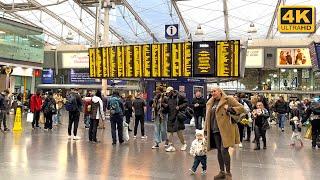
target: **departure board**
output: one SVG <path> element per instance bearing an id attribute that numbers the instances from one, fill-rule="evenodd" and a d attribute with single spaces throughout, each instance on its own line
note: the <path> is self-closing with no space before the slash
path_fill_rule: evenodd
<path id="1" fill-rule="evenodd" d="M 213 41 L 204 41 L 202 42 L 194 42 L 193 45 L 193 76 L 196 77 L 214 77 L 215 75 L 215 42 Z"/>
<path id="2" fill-rule="evenodd" d="M 134 56 L 133 60 L 134 68 L 134 77 L 142 77 L 142 69 L 143 71 L 142 66 L 142 46 L 140 45 L 135 45 L 133 46 L 134 50 Z"/>
<path id="3" fill-rule="evenodd" d="M 191 77 L 192 75 L 192 46 L 190 42 L 185 42 L 187 43 L 183 43 L 183 52 L 184 50 L 183 56 L 183 60 L 182 64 L 183 68 L 183 72 L 182 76 L 185 77 Z"/>
<path id="4" fill-rule="evenodd" d="M 183 65 L 182 67 L 184 49 L 183 48 L 183 44 L 181 43 L 173 43 L 172 46 L 172 62 L 171 67 L 172 77 L 181 77 L 182 75 Z"/>
<path id="5" fill-rule="evenodd" d="M 125 48 L 125 77 L 130 78 L 134 77 L 133 60 L 133 46 L 128 45 L 128 46 L 123 47 Z"/>
<path id="6" fill-rule="evenodd" d="M 103 76 L 103 70 L 102 55 L 102 48 L 97 48 L 96 51 L 96 75 L 95 77 L 100 78 L 104 77 Z"/>
<path id="7" fill-rule="evenodd" d="M 152 44 L 152 77 L 156 78 L 157 77 L 161 77 L 161 45 L 159 44 Z"/>
<path id="8" fill-rule="evenodd" d="M 161 71 L 161 76 L 159 77 L 171 77 L 171 44 L 167 43 L 163 44 L 161 44 L 161 67 L 160 65 Z"/>
<path id="9" fill-rule="evenodd" d="M 229 41 L 217 41 L 216 44 L 217 64 L 217 77 L 239 77 L 239 69 L 240 45 L 240 41 L 238 40 L 233 40 Z"/>
<path id="10" fill-rule="evenodd" d="M 116 48 L 116 52 L 117 68 L 118 77 L 120 78 L 125 77 L 125 68 L 124 59 L 125 61 L 124 54 L 124 47 L 122 46 L 117 46 Z"/>
<path id="11" fill-rule="evenodd" d="M 142 45 L 142 49 L 143 63 L 143 67 L 142 76 L 146 78 L 150 78 L 151 76 L 151 62 L 152 64 L 151 59 L 151 45 L 149 44 L 145 44 L 147 45 Z"/>
<path id="12" fill-rule="evenodd" d="M 95 53 L 96 55 L 95 51 L 97 50 L 93 48 L 89 48 L 89 69 L 90 67 L 89 71 L 90 77 L 95 78 L 96 76 L 96 71 L 95 64 L 96 60 L 95 55 L 96 57 Z"/>
<path id="13" fill-rule="evenodd" d="M 105 78 L 110 76 L 110 70 L 109 55 L 109 48 L 105 47 L 103 47 L 102 50 L 102 59 L 103 69 L 102 67 L 103 71 L 103 77 Z"/>
<path id="14" fill-rule="evenodd" d="M 117 67 L 116 50 L 116 47 L 112 46 L 114 47 L 109 47 L 109 60 L 110 66 L 109 64 L 110 70 L 110 77 L 112 78 L 116 78 L 118 77 L 117 74 L 118 76 Z"/>

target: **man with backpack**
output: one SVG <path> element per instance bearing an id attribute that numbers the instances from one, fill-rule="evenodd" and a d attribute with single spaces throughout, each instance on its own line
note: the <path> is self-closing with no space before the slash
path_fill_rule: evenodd
<path id="1" fill-rule="evenodd" d="M 10 107 L 8 102 L 9 102 L 8 98 L 7 96 L 9 95 L 9 91 L 7 90 L 3 90 L 5 91 L 1 92 L 0 97 L 0 130 L 1 128 L 1 120 L 2 122 L 4 127 L 4 131 L 9 131 L 8 127 L 7 129 L 6 120 L 6 116 L 9 111 Z"/>
<path id="2" fill-rule="evenodd" d="M 98 124 L 100 119 L 105 120 L 105 115 L 104 115 L 102 98 L 101 92 L 99 89 L 94 96 L 92 98 L 90 113 L 90 118 L 89 137 L 89 141 L 94 143 L 98 143 L 99 142 L 96 137 Z"/>
<path id="3" fill-rule="evenodd" d="M 111 125 L 112 141 L 113 141 L 112 145 L 115 145 L 117 141 L 116 133 L 116 129 L 117 129 L 119 142 L 121 144 L 124 142 L 123 137 L 123 116 L 124 108 L 122 102 L 121 103 L 119 92 L 115 91 L 114 90 L 112 97 L 111 96 L 108 102 L 107 109 L 110 110 L 110 119 Z"/>
<path id="4" fill-rule="evenodd" d="M 319 150 L 320 148 L 320 99 L 318 98 L 314 98 L 311 102 L 309 107 L 307 108 L 306 113 L 306 119 L 310 119 L 312 127 L 312 149 L 315 149 L 317 145 Z"/>
<path id="5" fill-rule="evenodd" d="M 134 134 L 134 138 L 136 138 L 138 126 L 140 121 L 141 131 L 141 139 L 146 139 L 144 128 L 144 116 L 146 109 L 146 102 L 141 98 L 142 94 L 143 93 L 138 93 L 133 102 L 133 107 L 135 115 L 135 119 Z"/>
<path id="6" fill-rule="evenodd" d="M 65 106 L 66 110 L 69 111 L 69 115 L 68 134 L 68 139 L 71 139 L 72 124 L 73 126 L 73 136 L 74 134 L 73 140 L 79 140 L 80 138 L 81 137 L 77 136 L 77 132 L 79 121 L 80 113 L 82 109 L 82 100 L 77 90 L 75 89 L 71 89 L 71 91 L 67 97 L 67 100 Z"/>
<path id="7" fill-rule="evenodd" d="M 42 111 L 43 111 L 45 117 L 45 121 L 44 130 L 49 131 L 47 130 L 52 130 L 53 121 L 52 120 L 53 115 L 57 113 L 56 104 L 56 103 L 53 97 L 53 93 L 50 91 L 49 91 L 47 96 L 42 107 Z"/>

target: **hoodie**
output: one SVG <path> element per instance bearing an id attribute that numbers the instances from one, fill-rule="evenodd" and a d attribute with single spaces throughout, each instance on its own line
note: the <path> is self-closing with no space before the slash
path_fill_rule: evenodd
<path id="1" fill-rule="evenodd" d="M 100 118 L 104 120 L 105 118 L 105 117 L 103 109 L 103 104 L 102 99 L 96 96 L 93 96 L 92 99 L 92 103 L 99 103 L 99 108 L 97 109 L 95 117 L 91 117 L 91 119 L 100 119 Z M 94 104 L 91 104 L 91 108 L 93 105 Z"/>

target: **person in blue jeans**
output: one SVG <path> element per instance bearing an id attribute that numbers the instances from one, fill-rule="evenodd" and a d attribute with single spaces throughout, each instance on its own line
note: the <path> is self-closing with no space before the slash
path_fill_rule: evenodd
<path id="1" fill-rule="evenodd" d="M 117 140 L 117 136 L 116 133 L 117 131 L 119 142 L 121 144 L 124 142 L 123 137 L 123 117 L 124 107 L 122 101 L 121 103 L 119 92 L 115 91 L 114 91 L 112 96 L 108 101 L 107 109 L 110 110 L 110 119 L 111 125 L 112 141 L 113 141 L 112 145 L 116 145 Z"/>
<path id="2" fill-rule="evenodd" d="M 284 132 L 284 128 L 286 119 L 286 115 L 289 111 L 289 107 L 288 103 L 284 100 L 283 96 L 279 96 L 279 98 L 275 104 L 274 106 L 274 110 L 277 114 L 278 121 L 279 123 L 279 128 L 280 128 L 282 132 Z"/>

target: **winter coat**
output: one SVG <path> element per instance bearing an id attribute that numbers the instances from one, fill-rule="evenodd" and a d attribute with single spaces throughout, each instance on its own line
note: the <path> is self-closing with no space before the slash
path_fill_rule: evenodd
<path id="1" fill-rule="evenodd" d="M 275 104 L 274 109 L 274 111 L 280 114 L 284 114 L 289 112 L 289 108 L 288 104 L 284 101 L 283 102 L 279 101 L 278 100 Z"/>
<path id="2" fill-rule="evenodd" d="M 193 156 L 203 156 L 207 154 L 207 142 L 205 138 L 204 138 L 201 140 L 195 139 L 192 143 L 190 149 L 190 154 Z"/>
<path id="3" fill-rule="evenodd" d="M 253 117 L 253 118 L 255 122 L 255 126 L 259 126 L 257 127 L 264 129 L 262 130 L 267 130 L 269 126 L 268 120 L 269 116 L 269 113 L 267 109 L 265 107 L 262 111 L 261 109 L 261 113 L 260 115 L 256 115 L 256 117 Z M 257 109 L 253 110 L 255 111 L 259 110 Z"/>
<path id="4" fill-rule="evenodd" d="M 240 104 L 236 99 L 231 96 L 228 96 L 223 93 L 221 97 L 215 112 L 216 119 L 219 130 L 221 135 L 223 146 L 225 148 L 234 146 L 235 144 L 239 144 L 240 142 L 240 136 L 237 124 L 232 123 L 227 111 L 224 107 L 226 104 L 234 110 L 238 116 L 239 115 L 245 112 L 244 106 Z M 211 110 L 214 104 L 214 98 L 210 98 L 208 102 L 207 101 L 205 124 L 204 130 L 207 135 L 207 142 L 208 150 L 210 150 L 217 147 L 211 139 L 211 126 Z"/>
<path id="5" fill-rule="evenodd" d="M 194 116 L 200 116 L 204 117 L 205 110 L 206 104 L 205 99 L 203 97 L 197 98 L 195 97 L 192 102 L 192 106 L 194 111 Z M 198 103 L 200 105 L 197 107 L 193 106 L 196 104 Z"/>
<path id="6" fill-rule="evenodd" d="M 56 112 L 56 103 L 53 97 L 51 96 L 47 96 L 42 106 L 41 111 L 45 113 L 46 114 L 55 114 Z M 49 107 L 52 106 L 52 108 Z M 47 111 L 49 112 L 46 112 Z"/>
<path id="7" fill-rule="evenodd" d="M 41 96 L 37 96 L 35 93 L 34 95 L 32 95 L 30 102 L 30 109 L 32 113 L 41 111 L 42 105 L 42 100 Z"/>
<path id="8" fill-rule="evenodd" d="M 84 114 L 85 115 L 89 115 L 90 114 L 89 110 L 90 110 L 89 106 L 93 107 L 91 106 L 92 102 L 92 97 L 85 97 L 83 100 L 84 108 L 84 112 L 83 110 Z"/>
<path id="9" fill-rule="evenodd" d="M 101 118 L 103 121 L 105 118 L 105 117 L 103 109 L 103 103 L 101 98 L 97 96 L 93 96 L 92 98 L 91 109 L 91 114 L 92 114 L 90 118 L 93 119 L 99 120 Z M 99 103 L 99 105 L 96 110 L 93 109 L 93 105 L 94 107 L 93 103 Z M 92 116 L 93 115 L 95 116 Z"/>
<path id="10" fill-rule="evenodd" d="M 62 96 L 60 95 L 55 95 L 54 97 L 56 104 L 57 111 L 58 110 L 62 108 L 64 104 L 64 100 Z"/>
<path id="11" fill-rule="evenodd" d="M 132 106 L 133 108 L 132 104 L 132 100 L 127 99 L 126 101 L 125 99 L 124 107 L 125 111 L 125 115 L 128 116 L 130 116 L 131 118 L 133 110 Z"/>
<path id="12" fill-rule="evenodd" d="M 183 96 L 177 93 L 179 95 L 173 96 L 173 95 L 168 98 L 168 114 L 167 131 L 170 132 L 176 132 L 180 130 L 184 130 L 185 128 L 184 122 L 182 121 L 178 121 L 177 119 L 177 115 L 180 110 L 181 111 L 183 111 L 187 106 L 187 99 Z M 177 107 L 175 106 L 179 106 L 179 110 L 179 111 L 175 108 Z M 178 105 L 177 103 L 178 101 Z"/>

